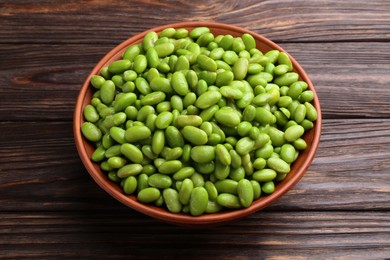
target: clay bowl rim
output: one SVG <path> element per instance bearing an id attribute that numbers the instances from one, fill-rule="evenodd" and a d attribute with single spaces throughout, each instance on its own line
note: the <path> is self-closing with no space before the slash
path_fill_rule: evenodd
<path id="1" fill-rule="evenodd" d="M 131 37 L 109 51 L 94 67 L 84 82 L 82 87 L 78 95 L 74 112 L 74 121 L 73 128 L 76 146 L 80 157 L 84 165 L 91 176 L 99 186 L 117 200 L 129 207 L 146 215 L 168 223 L 187 226 L 201 226 L 221 224 L 240 219 L 264 208 L 276 201 L 291 189 L 303 176 L 313 160 L 320 141 L 322 122 L 321 110 L 318 96 L 312 83 L 304 70 L 292 56 L 288 54 L 293 64 L 294 69 L 300 76 L 300 78 L 308 83 L 308 88 L 314 92 L 314 97 L 313 104 L 316 108 L 318 113 L 318 118 L 314 124 L 314 128 L 307 132 L 304 137 L 308 145 L 305 151 L 301 153 L 298 159 L 292 166 L 291 171 L 283 181 L 277 184 L 274 193 L 262 197 L 254 201 L 250 207 L 237 210 L 228 210 L 216 213 L 195 216 L 179 213 L 172 213 L 162 208 L 157 207 L 153 205 L 147 205 L 137 202 L 134 195 L 125 195 L 120 189 L 119 185 L 110 181 L 104 173 L 100 170 L 98 165 L 94 163 L 90 160 L 92 145 L 82 137 L 80 129 L 81 125 L 84 121 L 82 114 L 83 108 L 91 101 L 92 89 L 89 83 L 91 76 L 95 74 L 99 74 L 100 69 L 115 60 L 119 59 L 121 54 L 129 46 L 138 42 L 150 31 L 160 32 L 164 29 L 170 27 L 191 29 L 200 26 L 206 26 L 210 28 L 212 32 L 221 32 L 215 34 L 224 34 L 229 33 L 235 36 L 241 35 L 244 33 L 250 33 L 256 40 L 257 46 L 261 51 L 272 49 L 276 49 L 287 53 L 284 49 L 267 38 L 261 35 L 243 28 L 233 25 L 211 22 L 181 22 L 155 27 Z"/>

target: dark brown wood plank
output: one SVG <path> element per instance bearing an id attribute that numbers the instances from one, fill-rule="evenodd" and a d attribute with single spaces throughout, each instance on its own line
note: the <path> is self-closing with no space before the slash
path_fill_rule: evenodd
<path id="1" fill-rule="evenodd" d="M 70 122 L 23 122 L 19 123 L 3 122 L 0 126 L 2 148 L 0 152 L 0 188 L 2 192 L 0 199 L 1 210 L 14 211 L 40 211 L 73 210 L 88 211 L 103 208 L 113 210 L 125 210 L 124 206 L 110 197 L 96 185 L 86 171 L 78 157 L 73 140 L 72 126 Z M 390 153 L 388 149 L 390 142 L 390 119 L 379 119 L 365 120 L 361 119 L 349 120 L 329 120 L 324 120 L 322 138 L 319 149 L 312 164 L 300 182 L 282 198 L 266 210 L 280 210 L 390 210 Z"/>
<path id="2" fill-rule="evenodd" d="M 253 0 L 247 1 L 232 0 L 228 1 L 174 1 L 170 0 L 160 1 L 78 1 L 74 0 L 58 3 L 50 1 L 24 1 L 23 3 L 7 0 L 0 5 L 0 15 L 2 22 L 0 28 L 0 43 L 92 43 L 116 43 L 144 30 L 160 25 L 176 22 L 187 21 L 213 21 L 237 25 L 265 35 L 275 41 L 281 42 L 314 41 L 344 41 L 357 40 L 384 41 L 390 39 L 389 28 L 390 9 L 387 0 L 365 1 L 338 1 L 334 0 L 308 1 L 298 0 L 258 1 Z"/>
<path id="3" fill-rule="evenodd" d="M 0 255 L 15 258 L 35 258 L 56 259 L 64 257 L 82 259 L 98 256 L 105 259 L 112 258 L 158 258 L 171 259 L 185 256 L 186 259 L 209 259 L 217 257 L 221 259 L 257 259 L 261 258 L 318 259 L 353 257 L 360 259 L 382 259 L 390 255 L 390 215 L 386 212 L 302 212 L 261 212 L 231 224 L 212 228 L 192 229 L 173 226 L 145 218 L 138 213 L 97 211 L 86 214 L 77 212 L 53 212 L 17 214 L 13 213 L 0 213 Z"/>
<path id="4" fill-rule="evenodd" d="M 39 44 L 29 45 L 10 45 L 6 44 L 0 50 L 0 86 L 0 120 L 44 120 L 48 119 L 71 120 L 75 102 L 79 90 L 83 82 L 93 67 L 113 45 L 43 45 Z M 328 118 L 361 118 L 365 117 L 382 118 L 390 118 L 390 89 L 387 84 L 390 80 L 390 68 L 388 64 L 390 57 L 389 43 L 327 43 L 322 44 L 318 43 L 300 44 L 293 44 L 282 44 L 282 47 L 292 54 L 307 72 L 316 88 L 322 105 L 323 117 Z"/>

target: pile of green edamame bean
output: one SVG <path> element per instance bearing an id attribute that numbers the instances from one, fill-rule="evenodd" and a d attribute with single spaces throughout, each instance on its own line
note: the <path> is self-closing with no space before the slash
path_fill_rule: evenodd
<path id="1" fill-rule="evenodd" d="M 274 191 L 276 183 L 283 180 L 290 171 L 290 167 L 307 145 L 302 136 L 306 130 L 312 129 L 318 113 L 312 103 L 315 95 L 293 70 L 292 62 L 286 53 L 274 50 L 263 53 L 257 49 L 255 39 L 249 33 L 236 38 L 230 35 L 215 35 L 206 27 L 198 27 L 192 30 L 168 28 L 159 33 L 148 32 L 141 43 L 128 47 L 120 59 L 101 69 L 100 75 L 93 75 L 90 81 L 95 91 L 92 100 L 83 110 L 85 121 L 80 128 L 84 137 L 95 144 L 96 148 L 91 159 L 98 163 L 109 179 L 121 186 L 125 194 L 134 194 L 141 203 L 148 203 L 163 207 L 174 213 L 182 212 L 197 216 L 206 213 L 214 213 L 222 210 L 249 207 L 253 201 Z"/>

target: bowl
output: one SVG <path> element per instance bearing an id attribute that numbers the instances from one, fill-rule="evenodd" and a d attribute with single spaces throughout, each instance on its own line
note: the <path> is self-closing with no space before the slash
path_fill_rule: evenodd
<path id="1" fill-rule="evenodd" d="M 201 26 L 208 26 L 214 35 L 227 34 L 234 36 L 240 36 L 245 33 L 251 34 L 255 39 L 257 44 L 257 48 L 263 52 L 273 49 L 285 52 L 282 48 L 270 40 L 258 34 L 242 28 L 232 25 L 209 22 L 184 22 L 180 23 L 170 24 L 154 28 L 136 35 L 126 40 L 111 50 L 98 62 L 84 82 L 78 96 L 74 112 L 74 123 L 73 127 L 76 146 L 82 162 L 89 173 L 98 185 L 118 201 L 133 209 L 156 219 L 169 223 L 177 225 L 195 227 L 222 224 L 237 220 L 256 212 L 268 206 L 277 200 L 289 191 L 302 177 L 310 165 L 315 155 L 319 144 L 321 131 L 321 113 L 319 100 L 314 88 L 308 76 L 302 68 L 291 55 L 289 55 L 294 67 L 294 71 L 298 73 L 301 79 L 308 83 L 308 88 L 314 92 L 313 106 L 317 109 L 318 117 L 314 123 L 314 127 L 305 133 L 303 137 L 307 143 L 307 148 L 301 153 L 296 161 L 292 165 L 291 170 L 285 179 L 277 184 L 273 193 L 269 195 L 263 196 L 253 202 L 250 207 L 236 210 L 225 210 L 217 213 L 205 214 L 199 216 L 195 216 L 179 213 L 171 213 L 165 209 L 152 205 L 146 205 L 138 202 L 134 195 L 125 195 L 119 185 L 109 180 L 106 174 L 101 171 L 99 165 L 89 160 L 95 148 L 81 134 L 80 127 L 84 121 L 83 114 L 84 107 L 89 104 L 93 93 L 93 89 L 90 85 L 90 79 L 92 75 L 99 74 L 101 68 L 116 60 L 120 59 L 122 54 L 128 46 L 139 43 L 147 33 L 151 31 L 160 32 L 166 28 L 185 28 L 188 30 Z"/>

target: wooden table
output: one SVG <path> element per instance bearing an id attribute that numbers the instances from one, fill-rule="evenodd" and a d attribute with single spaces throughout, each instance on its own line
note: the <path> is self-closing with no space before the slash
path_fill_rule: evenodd
<path id="1" fill-rule="evenodd" d="M 317 259 L 340 258 L 376 259 L 390 257 L 390 1 L 327 0 L 317 1 L 291 0 L 269 1 L 176 1 L 172 0 L 152 1 L 33 1 L 2 0 L 0 4 L 0 245 L 0 258 L 74 259 L 111 258 L 224 258 L 228 259 L 259 258 Z M 72 129 L 72 114 L 77 94 L 88 73 L 105 53 L 129 37 L 155 26 L 174 22 L 195 20 L 212 21 L 238 25 L 264 35 L 279 44 L 294 56 L 311 78 L 318 92 L 323 112 L 323 132 L 319 149 L 311 166 L 301 181 L 285 196 L 272 206 L 237 222 L 213 228 L 189 230 L 160 222 L 126 207 L 115 200 L 97 186 L 85 169 L 78 156 L 74 143 Z"/>

